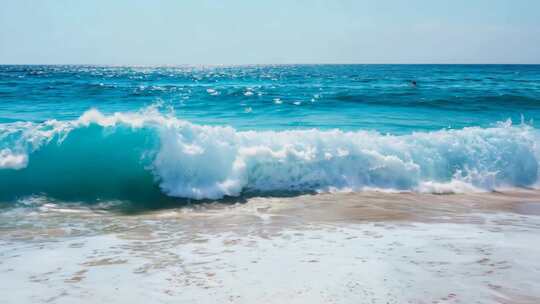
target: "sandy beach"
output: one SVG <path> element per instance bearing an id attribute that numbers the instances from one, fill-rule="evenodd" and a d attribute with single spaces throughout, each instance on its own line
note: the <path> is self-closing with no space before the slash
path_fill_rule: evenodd
<path id="1" fill-rule="evenodd" d="M 540 236 L 540 193 L 531 189 L 512 192 L 444 195 L 370 192 L 308 195 L 282 198 L 251 198 L 236 204 L 208 204 L 124 214 L 97 207 L 65 206 L 34 199 L 35 210 L 31 212 L 15 209 L 3 212 L 0 217 L 10 217 L 10 221 L 0 220 L 0 286 L 3 303 L 202 303 L 539 303 L 540 292 L 536 285 L 540 276 L 539 248 Z"/>

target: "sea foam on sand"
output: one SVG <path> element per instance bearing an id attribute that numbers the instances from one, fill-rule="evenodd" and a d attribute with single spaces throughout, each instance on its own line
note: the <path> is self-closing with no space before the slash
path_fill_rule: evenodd
<path id="1" fill-rule="evenodd" d="M 232 206 L 210 205 L 189 209 L 171 209 L 132 215 L 121 215 L 103 210 L 77 209 L 41 202 L 35 212 L 11 210 L 0 214 L 0 291 L 3 303 L 135 303 L 164 302 L 187 303 L 539 303 L 540 293 L 537 284 L 540 274 L 540 221 L 537 192 L 527 191 L 520 193 L 457 195 L 397 194 L 374 193 L 313 195 L 291 198 L 257 198 Z"/>

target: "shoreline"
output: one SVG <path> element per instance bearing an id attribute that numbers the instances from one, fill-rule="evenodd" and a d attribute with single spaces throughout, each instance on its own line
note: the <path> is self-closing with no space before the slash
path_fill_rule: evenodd
<path id="1" fill-rule="evenodd" d="M 252 198 L 239 205 L 209 204 L 153 211 L 130 215 L 86 208 L 67 208 L 61 205 L 45 204 L 33 212 L 0 214 L 0 281 L 4 282 L 0 287 L 5 303 L 94 303 L 99 300 L 109 303 L 177 302 L 182 303 L 416 303 L 539 303 L 540 293 L 535 287 L 540 276 L 539 247 L 531 246 L 540 242 L 540 190 L 520 190 L 511 192 L 440 195 L 429 194 L 372 192 L 321 194 L 282 198 Z"/>

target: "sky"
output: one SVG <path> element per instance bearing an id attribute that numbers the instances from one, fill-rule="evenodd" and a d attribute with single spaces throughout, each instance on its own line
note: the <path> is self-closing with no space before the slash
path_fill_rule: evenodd
<path id="1" fill-rule="evenodd" d="M 242 64 L 339 63 L 540 63 L 540 1 L 535 0 L 310 0 L 114 0 L 0 0 L 0 64 L 92 64 L 115 65 Z"/>

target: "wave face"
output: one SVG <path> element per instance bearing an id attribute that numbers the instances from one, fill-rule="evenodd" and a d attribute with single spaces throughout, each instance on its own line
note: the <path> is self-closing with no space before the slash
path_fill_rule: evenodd
<path id="1" fill-rule="evenodd" d="M 233 128 L 199 125 L 161 114 L 155 109 L 150 108 L 137 112 L 128 112 L 105 115 L 96 110 L 89 110 L 76 120 L 62 122 L 53 120 L 41 123 L 21 122 L 0 124 L 0 198 L 9 199 L 36 194 L 43 194 L 66 199 L 151 199 L 162 195 L 194 199 L 216 199 L 248 193 L 358 191 L 373 189 L 389 191 L 410 191 L 444 193 L 493 190 L 511 187 L 534 187 L 538 185 L 540 150 L 540 135 L 538 130 L 523 124 L 517 126 L 508 121 L 489 128 L 472 127 L 463 129 L 413 133 L 406 135 L 387 135 L 366 131 L 346 132 L 338 130 L 250 131 L 238 131 Z"/>

